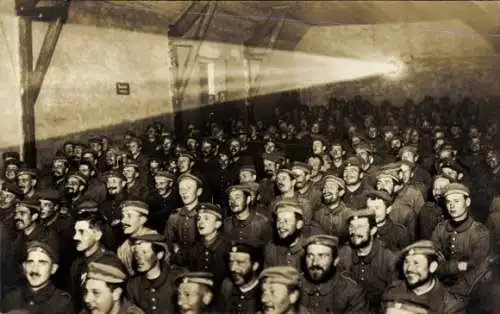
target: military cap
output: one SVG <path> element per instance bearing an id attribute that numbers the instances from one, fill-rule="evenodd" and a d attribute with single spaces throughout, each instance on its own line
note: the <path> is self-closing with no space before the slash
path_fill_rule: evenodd
<path id="1" fill-rule="evenodd" d="M 226 191 L 228 194 L 232 191 L 234 190 L 238 190 L 248 194 L 250 195 L 254 195 L 255 193 L 255 192 L 249 184 L 240 184 L 236 185 L 233 185 L 229 187 Z"/>
<path id="2" fill-rule="evenodd" d="M 23 196 L 23 193 L 21 189 L 14 183 L 10 182 L 6 182 L 4 186 L 4 191 L 7 192 L 11 193 L 17 197 L 19 198 Z"/>
<path id="3" fill-rule="evenodd" d="M 464 185 L 460 183 L 450 183 L 445 187 L 443 195 L 445 197 L 451 194 L 463 194 L 461 195 L 469 196 L 470 194 L 470 190 Z"/>
<path id="4" fill-rule="evenodd" d="M 393 202 L 393 198 L 392 197 L 387 191 L 383 190 L 377 190 L 373 188 L 371 188 L 367 191 L 366 196 L 376 198 L 381 199 L 386 202 L 391 203 Z"/>
<path id="5" fill-rule="evenodd" d="M 110 259 L 108 260 L 100 259 L 100 260 L 92 262 L 88 266 L 87 279 L 92 279 L 102 281 L 113 284 L 120 284 L 125 282 L 127 278 L 127 275 L 121 263 L 117 258 Z"/>
<path id="6" fill-rule="evenodd" d="M 124 200 L 120 205 L 121 210 L 124 210 L 125 208 L 130 209 L 147 216 L 149 213 L 149 206 L 145 202 L 138 200 Z"/>
<path id="7" fill-rule="evenodd" d="M 138 235 L 134 235 L 130 238 L 135 242 L 147 242 L 163 247 L 168 253 L 168 249 L 165 236 L 156 232 L 151 232 L 146 234 Z"/>
<path id="8" fill-rule="evenodd" d="M 184 149 L 182 150 L 178 153 L 178 157 L 186 157 L 190 159 L 192 161 L 196 160 L 195 159 L 194 155 L 191 153 Z"/>
<path id="9" fill-rule="evenodd" d="M 274 152 L 272 153 L 263 153 L 262 158 L 263 156 L 263 160 L 268 160 L 276 163 L 280 163 L 280 162 L 284 161 L 285 157 L 281 154 L 278 152 Z"/>
<path id="10" fill-rule="evenodd" d="M 41 210 L 39 202 L 34 200 L 21 200 L 23 201 L 19 201 L 16 205 L 18 207 L 23 207 L 27 208 L 31 210 L 36 210 L 34 211 L 40 212 Z"/>
<path id="11" fill-rule="evenodd" d="M 260 261 L 263 257 L 262 251 L 261 248 L 252 245 L 248 243 L 238 242 L 234 242 L 231 246 L 229 254 L 230 253 L 245 253 L 251 256 L 252 261 Z"/>
<path id="12" fill-rule="evenodd" d="M 383 301 L 386 309 L 394 309 L 411 314 L 429 314 L 429 307 L 417 298 L 415 294 L 393 291 L 395 292 L 390 292 L 385 296 Z"/>
<path id="13" fill-rule="evenodd" d="M 123 164 L 122 169 L 129 168 L 127 167 L 132 167 L 136 169 L 136 170 L 140 170 L 138 169 L 140 168 L 138 163 L 134 161 L 129 159 L 130 160 L 128 160 Z"/>
<path id="14" fill-rule="evenodd" d="M 311 173 L 312 169 L 312 166 L 311 166 L 307 163 L 295 161 L 296 162 L 293 162 L 291 167 L 294 168 L 298 168 L 302 169 L 308 173 Z"/>
<path id="15" fill-rule="evenodd" d="M 110 170 L 110 171 L 104 173 L 102 176 L 104 179 L 113 178 L 117 178 L 123 181 L 126 181 L 126 179 L 122 172 L 114 170 Z"/>
<path id="16" fill-rule="evenodd" d="M 218 144 L 218 142 L 216 138 L 214 137 L 207 137 L 203 139 L 203 143 L 204 142 L 211 144 L 213 146 L 217 146 Z"/>
<path id="17" fill-rule="evenodd" d="M 8 159 L 4 161 L 4 167 L 6 167 L 10 165 L 14 165 L 19 168 L 21 163 L 19 160 L 13 159 Z"/>
<path id="18" fill-rule="evenodd" d="M 417 147 L 414 145 L 405 145 L 400 149 L 398 153 L 398 157 L 401 158 L 402 155 L 406 152 L 410 152 L 414 154 L 417 154 L 418 152 L 418 147 Z"/>
<path id="19" fill-rule="evenodd" d="M 66 163 L 70 162 L 69 161 L 67 157 L 63 154 L 61 153 L 57 153 L 52 160 L 53 162 L 60 161 Z"/>
<path id="20" fill-rule="evenodd" d="M 316 234 L 318 235 L 313 235 L 307 238 L 306 238 L 304 247 L 313 244 L 323 245 L 332 248 L 338 248 L 339 244 L 339 240 L 338 237 L 333 236 L 325 234 Z"/>
<path id="21" fill-rule="evenodd" d="M 88 177 L 79 171 L 75 171 L 75 172 L 70 173 L 67 178 L 67 179 L 72 178 L 74 178 L 81 182 L 83 184 L 87 184 L 89 179 Z"/>
<path id="22" fill-rule="evenodd" d="M 279 200 L 281 201 L 277 201 L 274 205 L 274 211 L 277 215 L 278 214 L 282 212 L 290 212 L 298 214 L 302 216 L 303 216 L 303 210 L 302 206 L 299 202 L 292 200 Z"/>
<path id="23" fill-rule="evenodd" d="M 203 285 L 212 288 L 214 284 L 214 276 L 212 273 L 206 272 L 185 272 L 177 277 L 176 280 L 177 285 L 183 284 L 192 283 Z"/>
<path id="24" fill-rule="evenodd" d="M 96 152 L 88 147 L 87 147 L 83 150 L 82 155 L 83 156 L 87 155 L 85 154 L 91 154 L 95 159 L 96 155 Z"/>
<path id="25" fill-rule="evenodd" d="M 102 138 L 99 136 L 95 136 L 90 138 L 89 137 L 88 143 L 97 143 L 102 144 Z"/>
<path id="26" fill-rule="evenodd" d="M 362 142 L 356 146 L 355 150 L 358 151 L 365 151 L 371 153 L 373 153 L 373 150 L 371 146 L 365 142 Z"/>
<path id="27" fill-rule="evenodd" d="M 375 217 L 375 211 L 370 209 L 360 209 L 362 210 L 357 210 L 350 212 L 348 216 L 347 221 L 355 220 L 363 218 L 366 218 Z"/>
<path id="28" fill-rule="evenodd" d="M 51 258 L 54 263 L 58 263 L 59 261 L 59 249 L 56 241 L 52 241 L 48 239 L 45 239 L 40 241 L 36 240 L 34 241 L 28 242 L 26 248 L 26 252 L 29 252 L 33 250 L 38 248 L 41 249 L 46 252 L 47 255 Z"/>
<path id="29" fill-rule="evenodd" d="M 151 164 L 152 162 L 156 162 L 156 163 L 160 164 L 162 163 L 162 159 L 158 156 L 151 156 L 150 158 L 149 156 L 148 163 Z"/>
<path id="30" fill-rule="evenodd" d="M 182 181 L 187 179 L 195 181 L 198 185 L 198 186 L 202 186 L 203 185 L 203 181 L 198 177 L 194 175 L 189 173 L 185 173 L 185 174 L 180 175 L 177 180 L 178 180 L 179 184 Z"/>
<path id="31" fill-rule="evenodd" d="M 58 191 L 54 189 L 43 189 L 38 193 L 38 197 L 39 199 L 51 201 L 55 203 L 59 203 L 61 200 L 61 193 Z"/>
<path id="32" fill-rule="evenodd" d="M 34 178 L 38 177 L 37 176 L 37 170 L 32 168 L 28 168 L 22 167 L 17 173 L 17 175 L 18 177 L 22 175 L 28 175 Z"/>
<path id="33" fill-rule="evenodd" d="M 288 286 L 297 286 L 299 282 L 299 273 L 295 267 L 289 266 L 276 266 L 270 267 L 264 269 L 261 273 L 259 277 L 260 280 L 266 280 L 267 282 L 274 283 L 282 284 Z"/>
<path id="34" fill-rule="evenodd" d="M 240 173 L 245 171 L 252 172 L 254 174 L 256 174 L 256 171 L 255 166 L 251 165 L 244 165 L 239 169 Z"/>
<path id="35" fill-rule="evenodd" d="M 219 219 L 222 219 L 222 211 L 221 207 L 215 204 L 209 203 L 200 203 L 200 207 L 198 213 L 209 213 L 213 215 Z"/>
<path id="36" fill-rule="evenodd" d="M 362 164 L 362 162 L 360 158 L 356 156 L 352 156 L 348 158 L 347 158 L 344 164 L 344 169 L 347 167 L 352 166 L 356 167 L 361 168 Z"/>
<path id="37" fill-rule="evenodd" d="M 130 132 L 131 138 L 126 142 L 129 144 L 134 142 L 138 144 L 138 145 L 142 145 L 142 141 L 141 139 L 131 132 L 131 134 Z"/>
<path id="38" fill-rule="evenodd" d="M 311 138 L 313 142 L 316 141 L 320 141 L 323 145 L 327 146 L 329 143 L 329 142 L 326 137 L 323 136 L 318 134 L 313 134 L 312 133 Z"/>
<path id="39" fill-rule="evenodd" d="M 176 179 L 176 175 L 169 171 L 159 171 L 154 174 L 154 177 L 161 177 L 166 178 L 173 181 L 174 180 Z"/>
<path id="40" fill-rule="evenodd" d="M 88 212 L 92 213 L 99 212 L 99 204 L 96 202 L 92 200 L 87 200 L 77 205 L 75 209 L 77 213 Z"/>
<path id="41" fill-rule="evenodd" d="M 387 177 L 391 178 L 394 182 L 398 183 L 401 182 L 400 173 L 400 168 L 395 168 L 383 167 L 377 172 L 376 177 L 377 179 L 383 177 Z"/>
<path id="42" fill-rule="evenodd" d="M 19 162 L 20 160 L 20 154 L 17 152 L 11 151 L 6 152 L 2 153 L 2 158 L 4 162 L 4 163 L 10 160 L 13 160 Z"/>
<path id="43" fill-rule="evenodd" d="M 447 159 L 445 159 L 439 163 L 439 170 L 441 170 L 444 168 L 449 168 L 457 172 L 458 173 L 463 173 L 464 171 L 464 169 L 455 161 Z"/>
<path id="44" fill-rule="evenodd" d="M 327 181 L 333 182 L 343 189 L 345 189 L 345 183 L 343 179 L 334 175 L 329 174 L 329 175 L 324 176 L 322 180 L 322 184 L 324 185 Z"/>
<path id="45" fill-rule="evenodd" d="M 402 249 L 400 253 L 402 257 L 409 255 L 414 255 L 421 254 L 429 256 L 440 256 L 439 251 L 431 240 L 419 240 L 419 241 L 413 243 L 413 244 L 409 245 L 403 249 Z"/>
<path id="46" fill-rule="evenodd" d="M 289 174 L 292 179 L 292 180 L 296 178 L 296 174 L 290 169 L 286 168 L 280 168 L 277 173 L 279 174 L 280 173 L 284 173 L 282 172 Z"/>

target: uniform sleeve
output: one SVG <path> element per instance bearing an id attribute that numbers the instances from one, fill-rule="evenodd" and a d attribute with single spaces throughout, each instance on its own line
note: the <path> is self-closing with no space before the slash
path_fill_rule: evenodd
<path id="1" fill-rule="evenodd" d="M 271 241 L 273 237 L 273 227 L 270 221 L 266 217 L 262 216 L 261 236 L 260 235 L 262 245 L 265 245 Z"/>
<path id="2" fill-rule="evenodd" d="M 172 214 L 168 219 L 164 234 L 166 238 L 166 242 L 169 249 L 173 254 L 174 252 L 174 244 L 178 241 L 176 233 L 177 222 L 178 216 L 177 214 Z"/>
<path id="3" fill-rule="evenodd" d="M 402 225 L 398 225 L 398 248 L 401 249 L 405 248 L 406 247 L 411 244 L 411 239 L 407 229 L 403 226 Z"/>
<path id="4" fill-rule="evenodd" d="M 440 263 L 438 267 L 437 274 L 440 278 L 454 275 L 458 274 L 458 261 L 454 260 L 447 260 Z M 441 230 L 443 226 L 442 224 L 438 224 L 434 230 L 432 234 L 431 240 L 435 243 L 440 251 L 443 252 L 445 248 L 443 246 L 441 239 Z"/>
<path id="5" fill-rule="evenodd" d="M 71 297 L 68 293 L 64 292 L 62 292 L 60 300 L 55 305 L 57 308 L 57 310 L 54 310 L 54 314 L 76 314 L 76 313 Z"/>
<path id="6" fill-rule="evenodd" d="M 350 296 L 347 302 L 346 307 L 343 312 L 345 314 L 367 314 L 370 312 L 365 293 L 361 287 L 357 285 L 355 281 L 349 278 L 348 280 L 352 281 L 352 285 L 349 285 L 348 293 Z"/>

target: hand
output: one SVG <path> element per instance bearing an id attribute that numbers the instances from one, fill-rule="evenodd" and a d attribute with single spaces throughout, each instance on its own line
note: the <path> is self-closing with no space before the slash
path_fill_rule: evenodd
<path id="1" fill-rule="evenodd" d="M 178 253 L 180 249 L 178 244 L 174 244 L 173 247 L 173 251 L 174 253 Z"/>
<path id="2" fill-rule="evenodd" d="M 458 263 L 457 267 L 459 271 L 463 272 L 467 271 L 468 266 L 467 262 L 458 262 Z"/>

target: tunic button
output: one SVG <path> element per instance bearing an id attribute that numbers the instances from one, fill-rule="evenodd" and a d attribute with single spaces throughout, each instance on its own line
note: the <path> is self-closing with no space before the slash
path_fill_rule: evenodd
<path id="1" fill-rule="evenodd" d="M 240 297 L 241 300 L 244 300 L 245 298 L 242 294 Z"/>
<path id="2" fill-rule="evenodd" d="M 155 289 L 153 288 L 152 287 L 151 292 L 155 292 Z"/>
<path id="3" fill-rule="evenodd" d="M 150 300 L 153 302 L 157 301 L 156 300 L 154 297 Z"/>
<path id="4" fill-rule="evenodd" d="M 30 300 L 29 305 L 34 305 L 34 303 L 35 302 L 31 301 Z"/>
<path id="5" fill-rule="evenodd" d="M 156 310 L 156 307 L 154 306 L 152 306 L 152 310 Z"/>
<path id="6" fill-rule="evenodd" d="M 315 293 L 316 296 L 320 296 L 320 293 L 318 292 Z"/>

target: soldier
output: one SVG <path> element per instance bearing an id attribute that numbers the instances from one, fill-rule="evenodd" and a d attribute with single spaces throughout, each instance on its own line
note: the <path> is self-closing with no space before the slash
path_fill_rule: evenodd
<path id="1" fill-rule="evenodd" d="M 180 267 L 185 259 L 184 255 L 189 248 L 196 243 L 198 236 L 196 228 L 196 219 L 199 208 L 199 198 L 203 191 L 202 182 L 198 177 L 190 174 L 183 174 L 178 179 L 179 193 L 184 206 L 176 210 L 169 218 L 164 232 L 170 253 L 173 254 L 173 262 L 180 264 Z"/>
<path id="2" fill-rule="evenodd" d="M 7 182 L 16 183 L 17 173 L 19 171 L 20 163 L 20 158 L 19 153 L 15 152 L 6 152 L 2 154 L 2 155 L 4 171 L 3 170 L 2 176 Z"/>
<path id="3" fill-rule="evenodd" d="M 402 161 L 398 163 L 399 165 L 401 182 L 402 186 L 397 193 L 395 197 L 394 201 L 397 207 L 405 206 L 409 208 L 417 215 L 419 214 L 420 210 L 424 203 L 424 198 L 420 189 L 410 183 L 413 176 L 414 176 L 413 169 L 411 164 L 405 161 Z"/>
<path id="4" fill-rule="evenodd" d="M 243 184 L 252 183 L 256 182 L 257 178 L 257 172 L 254 166 L 252 165 L 244 165 L 240 168 L 239 173 L 239 184 Z"/>
<path id="5" fill-rule="evenodd" d="M 148 225 L 152 228 L 158 231 L 163 231 L 165 228 L 166 222 L 175 209 L 180 207 L 181 203 L 177 191 L 174 186 L 176 178 L 173 173 L 166 171 L 159 171 L 154 176 L 154 189 L 150 197 L 148 202 L 150 206 L 150 218 L 148 221 Z"/>
<path id="6" fill-rule="evenodd" d="M 188 272 L 179 276 L 179 277 L 176 281 L 177 291 L 178 289 L 177 298 L 177 306 L 178 312 L 182 314 L 189 313 L 195 314 L 212 313 L 214 294 L 216 291 L 214 287 L 213 277 L 211 273 L 203 272 Z"/>
<path id="7" fill-rule="evenodd" d="M 338 237 L 341 244 L 348 240 L 347 218 L 351 211 L 342 200 L 342 198 L 345 192 L 345 184 L 342 179 L 333 175 L 327 175 L 323 178 L 322 197 L 322 205 L 320 209 L 314 212 L 313 221 L 317 222 L 327 234 Z"/>
<path id="8" fill-rule="evenodd" d="M 55 288 L 51 281 L 51 277 L 55 274 L 58 268 L 58 248 L 55 242 L 48 241 L 35 241 L 27 243 L 26 252 L 26 258 L 22 264 L 23 272 L 27 282 L 27 286 L 22 286 L 6 295 L 2 303 L 1 308 L 2 312 L 9 312 L 16 309 L 24 308 L 36 313 L 43 313 L 66 314 L 74 313 L 73 305 L 69 294 Z"/>
<path id="9" fill-rule="evenodd" d="M 185 263 L 190 271 L 200 271 L 209 272 L 214 275 L 214 286 L 217 292 L 220 285 L 229 272 L 227 266 L 227 256 L 229 249 L 229 243 L 224 235 L 221 231 L 223 217 L 221 213 L 221 208 L 217 205 L 209 203 L 201 203 L 198 212 L 196 225 L 200 238 L 188 252 Z"/>
<path id="10" fill-rule="evenodd" d="M 439 264 L 442 259 L 434 244 L 428 240 L 422 240 L 409 245 L 400 252 L 400 258 L 398 267 L 401 267 L 404 279 L 393 282 L 387 289 L 383 298 L 385 300 L 392 300 L 396 296 L 400 294 L 408 295 L 412 298 L 429 307 L 431 313 L 464 313 L 464 304 L 451 294 L 448 291 L 438 279 L 436 273 Z"/>
<path id="11" fill-rule="evenodd" d="M 51 174 L 42 178 L 40 183 L 40 187 L 45 188 L 52 188 L 62 192 L 64 188 L 65 182 L 65 178 L 68 173 L 69 169 L 69 162 L 66 156 L 62 154 L 56 154 L 52 161 Z"/>
<path id="12" fill-rule="evenodd" d="M 353 156 L 348 158 L 345 162 L 343 172 L 343 179 L 345 183 L 346 187 L 344 197 L 343 195 L 343 200 L 347 206 L 353 210 L 358 210 L 364 208 L 366 203 L 366 199 L 365 192 L 366 188 L 363 182 L 363 178 L 364 174 L 362 170 L 362 162 L 357 156 Z"/>
<path id="13" fill-rule="evenodd" d="M 145 200 L 147 197 L 149 192 L 145 186 L 146 182 L 142 180 L 141 174 L 147 174 L 147 169 L 145 172 L 141 172 L 141 169 L 138 163 L 131 161 L 127 161 L 123 166 L 122 171 L 123 175 L 126 179 L 126 183 L 125 187 L 128 198 Z"/>
<path id="14" fill-rule="evenodd" d="M 320 187 L 310 182 L 310 175 L 312 170 L 310 165 L 306 163 L 298 162 L 294 162 L 292 165 L 292 172 L 294 172 L 296 181 L 295 185 L 297 196 L 306 199 L 311 203 L 312 207 L 312 211 L 315 212 L 321 205 L 321 194 Z"/>
<path id="15" fill-rule="evenodd" d="M 277 194 L 276 187 L 276 179 L 277 173 L 282 162 L 285 158 L 275 151 L 274 153 L 263 153 L 263 165 L 265 176 L 259 183 L 260 187 L 259 193 L 261 196 L 261 200 L 264 205 L 270 205 L 273 200 Z"/>
<path id="16" fill-rule="evenodd" d="M 307 162 L 311 167 L 310 182 L 314 185 L 319 185 L 323 177 L 324 159 L 323 155 L 313 155 L 308 158 Z"/>
<path id="17" fill-rule="evenodd" d="M 82 160 L 78 166 L 78 171 L 84 175 L 88 179 L 87 188 L 85 192 L 85 198 L 94 200 L 99 203 L 101 203 L 105 200 L 107 192 L 106 187 L 103 181 L 99 178 L 96 170 L 96 166 L 92 163 L 88 161 Z"/>
<path id="18" fill-rule="evenodd" d="M 393 296 L 394 300 L 388 300 L 385 305 L 385 310 L 381 313 L 388 314 L 427 314 L 432 313 L 427 306 L 418 303 L 410 299 L 406 296 Z"/>
<path id="19" fill-rule="evenodd" d="M 88 177 L 79 172 L 74 172 L 69 174 L 66 180 L 64 191 L 65 202 L 68 209 L 69 214 L 73 216 L 76 214 L 76 208 L 86 200 L 84 195 L 86 190 L 88 181 Z"/>
<path id="20" fill-rule="evenodd" d="M 260 294 L 258 278 L 262 268 L 263 260 L 261 249 L 246 243 L 236 243 L 231 246 L 229 254 L 229 263 L 230 277 L 225 279 L 221 286 L 221 290 L 217 304 L 219 314 L 220 313 L 255 314 L 260 307 Z"/>
<path id="21" fill-rule="evenodd" d="M 443 195 L 445 189 L 448 184 L 452 183 L 452 179 L 444 175 L 438 175 L 434 177 L 431 191 L 433 199 L 425 202 L 417 218 L 417 234 L 419 239 L 430 239 L 435 228 L 438 224 L 446 219 L 447 213 L 445 201 Z"/>
<path id="22" fill-rule="evenodd" d="M 263 270 L 259 277 L 260 281 L 260 288 L 262 292 L 261 299 L 262 309 L 262 313 L 269 314 L 306 314 L 311 312 L 300 304 L 300 297 L 299 274 L 296 268 L 288 266 L 279 266 L 277 267 L 269 267 Z"/>
<path id="23" fill-rule="evenodd" d="M 324 234 L 322 235 L 315 235 L 306 239 L 305 244 L 305 254 L 301 284 L 302 293 L 300 303 L 313 312 L 320 313 L 368 313 L 365 294 L 360 286 L 353 280 L 340 271 L 337 271 L 339 238 Z"/>
<path id="24" fill-rule="evenodd" d="M 251 207 L 252 201 L 252 197 L 254 192 L 249 185 L 234 185 L 228 189 L 229 199 L 229 205 L 232 215 L 224 220 L 223 226 L 226 237 L 235 241 L 247 243 L 258 247 L 262 247 L 271 240 L 273 233 L 272 225 L 268 218 Z"/>
<path id="25" fill-rule="evenodd" d="M 458 183 L 452 183 L 446 186 L 444 194 L 447 210 L 450 218 L 438 224 L 433 233 L 431 239 L 436 244 L 438 249 L 444 254 L 446 261 L 440 264 L 437 273 L 440 278 L 452 291 L 460 296 L 465 297 L 469 295 L 475 284 L 482 276 L 488 262 L 487 257 L 489 256 L 490 244 L 490 234 L 487 228 L 482 224 L 474 220 L 469 213 L 469 208 L 471 204 L 470 193 L 469 189 L 465 185 Z"/>
<path id="26" fill-rule="evenodd" d="M 18 187 L 22 190 L 23 194 L 23 199 L 28 201 L 33 200 L 37 200 L 36 188 L 38 180 L 37 177 L 37 169 L 21 168 L 17 173 L 17 183 Z"/>
<path id="27" fill-rule="evenodd" d="M 129 275 L 134 276 L 132 251 L 130 238 L 138 235 L 151 234 L 156 232 L 144 226 L 148 220 L 149 206 L 142 201 L 136 200 L 125 200 L 121 205 L 122 216 L 121 221 L 121 226 L 123 229 L 123 233 L 126 238 L 117 250 L 117 255 L 126 268 Z"/>
<path id="28" fill-rule="evenodd" d="M 106 184 L 107 196 L 105 201 L 101 204 L 100 209 L 104 217 L 105 217 L 113 231 L 114 237 L 118 239 L 122 236 L 122 228 L 119 226 L 121 218 L 121 211 L 120 206 L 122 202 L 128 198 L 126 188 L 125 190 L 126 178 L 120 171 L 109 171 L 103 175 L 103 179 L 105 180 Z M 115 244 L 118 246 L 121 242 Z M 117 248 L 109 248 L 113 250 Z"/>
<path id="29" fill-rule="evenodd" d="M 127 284 L 127 293 L 131 302 L 139 306 L 145 312 L 149 314 L 160 313 L 173 313 L 174 308 L 173 299 L 174 278 L 180 272 L 168 264 L 168 249 L 165 241 L 165 237 L 159 234 L 146 234 L 144 235 L 137 235 L 132 238 L 133 242 L 133 251 L 135 270 L 138 275 L 130 279 Z"/>
<path id="30" fill-rule="evenodd" d="M 73 240 L 76 242 L 76 250 L 84 254 L 74 260 L 71 266 L 70 273 L 68 280 L 69 291 L 72 297 L 75 307 L 77 313 L 83 308 L 83 301 L 82 297 L 83 285 L 87 276 L 88 268 L 89 263 L 99 260 L 105 256 L 110 256 L 117 258 L 115 254 L 105 249 L 103 242 L 103 237 L 105 233 L 105 224 L 104 219 L 93 205 L 89 203 L 87 207 L 85 203 L 80 206 L 80 209 L 75 219 L 74 232 Z"/>
<path id="31" fill-rule="evenodd" d="M 422 193 L 423 198 L 427 200 L 428 192 L 429 188 L 431 187 L 432 181 L 430 174 L 419 165 L 419 160 L 418 147 L 414 146 L 407 145 L 407 146 L 402 147 L 398 154 L 399 160 L 408 162 L 412 166 L 412 170 L 413 176 L 411 179 L 410 184 L 414 184 Z"/>
<path id="32" fill-rule="evenodd" d="M 274 211 L 276 216 L 275 227 L 277 237 L 265 247 L 264 258 L 264 263 L 265 267 L 274 266 L 279 266 L 288 265 L 299 269 L 300 265 L 300 261 L 303 256 L 303 240 L 302 231 L 304 224 L 303 212 L 300 204 L 299 203 L 287 200 L 276 202 Z"/>
<path id="33" fill-rule="evenodd" d="M 138 138 L 134 136 L 129 139 L 126 144 L 128 151 L 128 157 L 129 161 L 134 163 L 138 165 L 139 173 L 145 174 L 148 170 L 148 157 L 143 153 L 142 148 L 142 141 Z"/>
<path id="34" fill-rule="evenodd" d="M 14 211 L 16 205 L 23 195 L 22 192 L 15 183 L 6 182 L 0 194 L 2 194 L 2 200 L 0 204 L 0 222 L 2 222 L 4 227 L 6 230 L 9 239 L 12 239 L 15 235 Z"/>
<path id="35" fill-rule="evenodd" d="M 366 209 L 352 212 L 348 219 L 349 229 L 349 245 L 344 245 L 339 251 L 339 270 L 344 271 L 362 287 L 367 294 L 369 305 L 372 310 L 377 311 L 379 307 L 382 295 L 386 288 L 396 277 L 394 270 L 396 255 L 390 250 L 384 247 L 381 241 L 375 238 L 377 230 L 375 219 L 375 213 L 371 210 Z"/>
<path id="36" fill-rule="evenodd" d="M 404 226 L 393 222 L 389 215 L 392 208 L 392 198 L 386 191 L 382 190 L 377 191 L 372 189 L 367 194 L 367 200 L 366 207 L 375 212 L 375 219 L 377 227 L 377 231 L 376 238 L 381 240 L 385 245 L 388 248 L 396 252 L 410 244 L 410 236 L 407 230 Z"/>

